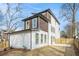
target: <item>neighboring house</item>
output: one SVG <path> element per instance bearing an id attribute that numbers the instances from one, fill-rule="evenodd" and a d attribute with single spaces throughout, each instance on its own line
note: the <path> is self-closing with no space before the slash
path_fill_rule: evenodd
<path id="1" fill-rule="evenodd" d="M 48 45 L 52 45 L 54 41 L 54 39 L 60 38 L 60 30 L 59 26 L 60 24 L 57 19 L 54 15 L 50 9 L 48 9 L 41 12 L 37 13 L 36 13 L 33 15 L 23 20 L 24 24 L 24 30 L 13 32 L 8 35 L 10 35 L 9 39 L 10 37 L 10 47 L 17 48 L 23 48 L 32 49 L 37 48 Z"/>
<path id="2" fill-rule="evenodd" d="M 6 31 L 7 30 L 0 30 L 0 42 L 4 40 L 8 40 L 8 35 Z"/>

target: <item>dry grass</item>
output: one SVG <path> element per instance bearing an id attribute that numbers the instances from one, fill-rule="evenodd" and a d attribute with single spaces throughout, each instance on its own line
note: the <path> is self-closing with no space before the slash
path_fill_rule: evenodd
<path id="1" fill-rule="evenodd" d="M 10 51 L 6 52 L 3 54 L 1 55 L 8 56 L 62 56 L 67 55 L 65 56 L 69 56 L 73 55 L 71 56 L 75 55 L 73 51 L 74 51 L 71 47 L 67 47 L 53 46 L 45 46 L 47 47 L 43 47 L 31 50 L 27 51 L 28 50 L 20 50 L 14 49 L 10 49 Z M 73 52 L 73 53 L 72 54 L 72 52 Z"/>
<path id="2" fill-rule="evenodd" d="M 46 46 L 48 47 L 44 47 L 36 49 L 29 51 L 26 53 L 25 54 L 25 55 L 32 56 L 63 56 L 65 51 L 65 50 L 62 46 L 62 51 L 59 46 L 59 48 L 52 46 Z"/>
<path id="3" fill-rule="evenodd" d="M 13 49 L 15 50 L 10 49 L 10 51 L 5 52 L 7 53 L 3 52 L 3 55 L 8 56 L 63 56 L 66 52 L 66 48 L 68 47 L 61 46 L 63 47 L 57 46 L 45 46 L 47 47 L 43 47 L 31 50 L 32 51 L 23 50 L 19 50 Z M 69 39 L 61 38 L 62 39 L 58 39 L 54 40 L 57 42 L 55 43 L 64 44 L 72 44 L 73 43 L 73 39 Z M 5 41 L 1 43 L 0 42 L 0 47 L 3 48 L 4 48 L 8 47 L 8 43 L 9 42 Z M 70 53 L 72 52 L 67 52 Z M 5 45 L 5 43 L 6 43 L 6 44 Z"/>
<path id="4" fill-rule="evenodd" d="M 43 47 L 35 49 L 29 51 L 25 50 L 17 50 L 15 49 L 10 51 L 6 53 L 3 54 L 6 56 L 63 56 L 65 52 L 65 47 L 52 46 L 45 46 L 47 47 Z"/>

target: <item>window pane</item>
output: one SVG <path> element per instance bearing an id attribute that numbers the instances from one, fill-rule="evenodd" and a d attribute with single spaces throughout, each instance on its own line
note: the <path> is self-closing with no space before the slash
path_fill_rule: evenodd
<path id="1" fill-rule="evenodd" d="M 41 34 L 41 43 L 43 43 L 43 34 Z"/>
<path id="2" fill-rule="evenodd" d="M 46 42 L 46 34 L 45 36 L 45 44 Z"/>
<path id="3" fill-rule="evenodd" d="M 51 27 L 51 32 L 55 33 L 55 28 L 53 27 Z"/>
<path id="4" fill-rule="evenodd" d="M 52 43 L 52 39 L 53 39 L 51 35 L 51 45 Z"/>
<path id="5" fill-rule="evenodd" d="M 33 18 L 35 19 L 32 19 L 32 28 L 37 28 L 37 18 Z"/>
<path id="6" fill-rule="evenodd" d="M 40 43 L 39 42 L 39 35 L 40 34 L 36 33 L 36 44 Z"/>
<path id="7" fill-rule="evenodd" d="M 26 29 L 29 29 L 30 27 L 30 21 L 26 21 Z"/>

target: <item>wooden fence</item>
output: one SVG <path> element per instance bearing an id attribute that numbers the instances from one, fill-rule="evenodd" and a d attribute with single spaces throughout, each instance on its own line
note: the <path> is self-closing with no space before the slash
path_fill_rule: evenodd
<path id="1" fill-rule="evenodd" d="M 3 39 L 0 43 L 0 48 L 8 48 L 9 46 L 9 44 L 7 40 Z"/>
<path id="2" fill-rule="evenodd" d="M 73 39 L 71 38 L 61 38 L 59 39 L 55 39 L 55 43 L 58 44 L 73 44 Z"/>

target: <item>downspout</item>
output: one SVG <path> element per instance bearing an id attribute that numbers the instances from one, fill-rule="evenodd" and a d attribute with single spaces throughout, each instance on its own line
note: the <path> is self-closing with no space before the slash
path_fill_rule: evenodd
<path id="1" fill-rule="evenodd" d="M 10 49 L 10 33 L 6 34 L 8 35 L 8 46 Z"/>
<path id="2" fill-rule="evenodd" d="M 31 19 L 30 26 L 30 49 L 32 49 L 32 21 Z"/>
<path id="3" fill-rule="evenodd" d="M 32 49 L 32 29 L 30 32 L 30 37 L 31 35 L 30 40 L 30 49 Z"/>
<path id="4" fill-rule="evenodd" d="M 49 39 L 50 41 L 49 34 L 49 22 L 48 25 L 48 46 L 49 44 Z"/>

